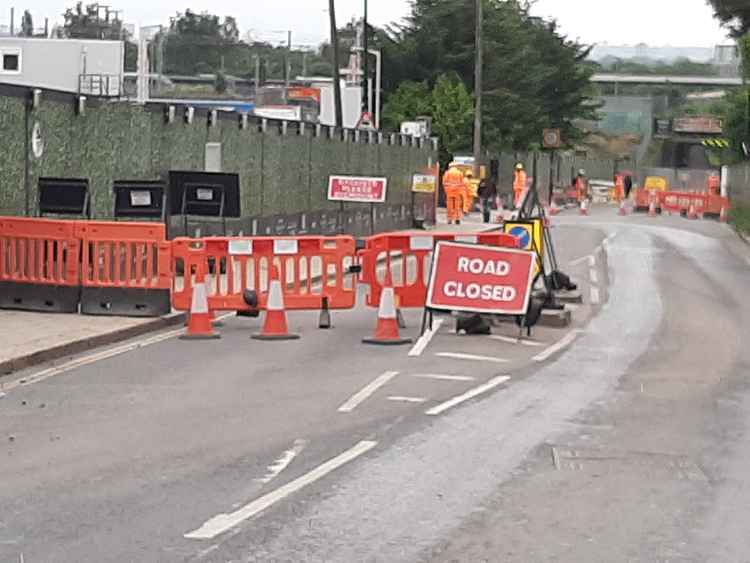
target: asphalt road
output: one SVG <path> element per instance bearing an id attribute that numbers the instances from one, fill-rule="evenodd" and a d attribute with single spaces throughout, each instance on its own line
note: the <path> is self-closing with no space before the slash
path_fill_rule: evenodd
<path id="1" fill-rule="evenodd" d="M 742 346 L 750 318 L 744 300 L 750 252 L 725 225 L 674 218 L 619 217 L 608 207 L 585 218 L 565 214 L 554 220 L 560 264 L 580 283 L 587 303 L 575 309 L 572 329 L 539 328 L 530 342 L 517 343 L 512 325 L 494 327 L 494 337 L 456 337 L 449 317 L 420 356 L 409 356 L 410 348 L 371 348 L 360 343 L 375 325 L 374 311 L 363 308 L 335 315 L 332 331 L 317 330 L 315 314 L 290 314 L 290 324 L 303 338 L 297 342 L 265 343 L 248 339 L 258 320 L 227 319 L 220 341 L 188 343 L 163 334 L 5 379 L 0 411 L 0 562 L 342 561 L 745 561 L 750 550 L 750 535 L 746 533 L 750 500 L 745 478 L 750 467 L 748 423 L 747 352 Z M 420 312 L 407 312 L 408 335 L 417 336 Z"/>

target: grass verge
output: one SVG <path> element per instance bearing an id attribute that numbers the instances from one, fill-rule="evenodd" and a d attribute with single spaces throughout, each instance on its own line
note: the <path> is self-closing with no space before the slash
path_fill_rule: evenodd
<path id="1" fill-rule="evenodd" d="M 732 207 L 729 215 L 730 223 L 741 233 L 746 236 L 750 236 L 750 205 L 739 204 L 735 203 Z"/>

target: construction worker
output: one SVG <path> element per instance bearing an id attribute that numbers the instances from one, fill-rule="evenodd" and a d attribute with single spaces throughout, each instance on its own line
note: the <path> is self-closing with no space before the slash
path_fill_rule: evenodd
<path id="1" fill-rule="evenodd" d="M 515 171 L 515 175 L 513 188 L 514 192 L 514 202 L 515 208 L 518 208 L 522 205 L 527 187 L 527 175 L 524 169 L 524 165 L 521 163 L 517 163 Z"/>
<path id="2" fill-rule="evenodd" d="M 721 180 L 718 174 L 713 173 L 709 176 L 708 181 L 708 194 L 716 196 L 720 195 L 721 189 Z"/>
<path id="3" fill-rule="evenodd" d="M 584 169 L 580 169 L 576 178 L 575 186 L 578 200 L 579 204 L 588 199 L 589 197 L 589 190 L 588 181 L 586 177 L 586 172 Z"/>
<path id="4" fill-rule="evenodd" d="M 465 214 L 470 214 L 473 208 L 475 198 L 478 188 L 478 183 L 476 186 L 473 171 L 469 170 L 465 174 L 465 178 L 463 198 L 463 210 Z"/>
<path id="5" fill-rule="evenodd" d="M 456 163 L 451 163 L 448 168 L 443 177 L 443 185 L 446 193 L 447 213 L 448 224 L 459 224 L 463 216 L 463 198 L 465 190 L 465 182 L 464 175 Z"/>
<path id="6" fill-rule="evenodd" d="M 623 175 L 617 174 L 615 177 L 615 184 L 614 197 L 615 201 L 619 203 L 625 199 L 625 179 Z"/>

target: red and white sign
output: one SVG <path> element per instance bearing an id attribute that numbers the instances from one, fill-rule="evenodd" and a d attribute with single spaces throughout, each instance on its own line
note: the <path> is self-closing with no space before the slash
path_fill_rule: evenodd
<path id="1" fill-rule="evenodd" d="M 371 177 L 331 176 L 329 177 L 328 200 L 335 201 L 377 203 L 381 203 L 386 200 L 387 178 Z"/>
<path id="2" fill-rule="evenodd" d="M 426 306 L 432 309 L 506 315 L 525 315 L 528 307 L 535 272 L 536 256 L 534 252 L 505 248 L 445 242 L 439 242 L 434 255 Z"/>

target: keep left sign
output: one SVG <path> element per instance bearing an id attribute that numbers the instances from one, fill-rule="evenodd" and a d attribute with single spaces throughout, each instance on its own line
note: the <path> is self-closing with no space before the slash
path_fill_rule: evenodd
<path id="1" fill-rule="evenodd" d="M 473 245 L 448 242 L 440 242 L 435 249 L 426 306 L 431 309 L 505 315 L 526 315 L 533 284 L 536 260 L 535 252 L 497 247 Z"/>

